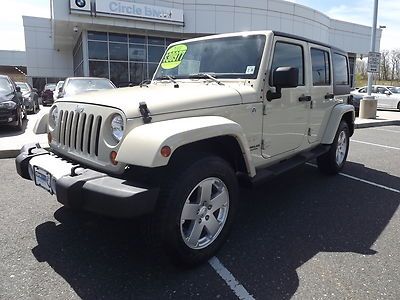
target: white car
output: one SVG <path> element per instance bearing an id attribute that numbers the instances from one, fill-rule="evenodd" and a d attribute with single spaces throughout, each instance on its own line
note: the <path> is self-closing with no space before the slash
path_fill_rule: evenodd
<path id="1" fill-rule="evenodd" d="M 56 101 L 58 97 L 60 91 L 60 87 L 61 89 L 64 83 L 64 81 L 59 81 L 56 86 L 55 90 L 53 94 L 53 98 L 55 102 Z"/>
<path id="2" fill-rule="evenodd" d="M 389 86 L 377 85 L 372 86 L 372 91 L 371 95 L 374 96 L 378 100 L 377 107 L 383 109 L 396 109 L 400 110 L 400 87 Z M 363 96 L 367 95 L 367 86 L 360 88 L 350 93 L 354 95 Z"/>

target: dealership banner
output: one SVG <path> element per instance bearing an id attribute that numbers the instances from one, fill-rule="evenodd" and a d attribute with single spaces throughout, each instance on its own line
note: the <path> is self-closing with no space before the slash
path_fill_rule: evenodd
<path id="1" fill-rule="evenodd" d="M 129 18 L 133 17 L 136 18 L 147 19 L 179 23 L 183 23 L 183 10 L 171 8 L 155 6 L 144 4 L 125 1 L 107 0 L 96 0 L 96 13 L 104 13 L 121 17 L 125 18 Z"/>

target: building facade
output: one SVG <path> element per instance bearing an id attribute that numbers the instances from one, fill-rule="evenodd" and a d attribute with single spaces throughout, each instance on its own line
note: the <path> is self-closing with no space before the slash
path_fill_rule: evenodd
<path id="1" fill-rule="evenodd" d="M 369 53 L 371 27 L 332 19 L 318 11 L 295 3 L 279 0 L 139 0 L 135 1 L 109 0 L 51 0 L 51 19 L 23 16 L 25 35 L 26 55 L 28 79 L 38 88 L 46 82 L 54 82 L 69 76 L 96 76 L 110 78 L 117 86 L 125 86 L 130 83 L 137 84 L 146 79 L 151 78 L 166 47 L 172 42 L 188 38 L 212 34 L 254 30 L 273 30 L 298 35 L 341 48 L 349 53 L 351 72 L 354 68 L 356 55 Z M 377 45 L 379 45 L 381 30 L 377 31 Z"/>

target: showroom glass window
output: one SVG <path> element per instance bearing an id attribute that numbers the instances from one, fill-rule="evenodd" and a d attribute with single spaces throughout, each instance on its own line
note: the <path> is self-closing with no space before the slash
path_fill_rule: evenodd
<path id="1" fill-rule="evenodd" d="M 73 49 L 73 60 L 74 76 L 83 76 L 83 58 L 82 39 L 82 34 L 81 34 L 78 39 Z"/>
<path id="2" fill-rule="evenodd" d="M 287 66 L 298 68 L 299 74 L 298 85 L 304 85 L 304 67 L 303 50 L 302 46 L 285 42 L 277 42 L 275 45 L 275 50 L 274 50 L 272 66 L 271 71 L 271 75 L 276 68 L 281 67 L 289 67 Z"/>
<path id="3" fill-rule="evenodd" d="M 89 75 L 97 77 L 105 77 L 110 79 L 118 86 L 126 86 L 130 83 L 136 85 L 146 79 L 151 79 L 166 48 L 169 44 L 179 40 L 162 37 L 128 34 L 88 31 Z"/>
<path id="4" fill-rule="evenodd" d="M 336 53 L 333 54 L 334 74 L 334 80 L 336 85 L 348 85 L 349 83 L 348 62 L 346 56 Z"/>
<path id="5" fill-rule="evenodd" d="M 330 68 L 329 53 L 326 51 L 319 49 L 311 48 L 312 71 L 313 85 L 316 86 L 321 86 L 330 85 Z"/>

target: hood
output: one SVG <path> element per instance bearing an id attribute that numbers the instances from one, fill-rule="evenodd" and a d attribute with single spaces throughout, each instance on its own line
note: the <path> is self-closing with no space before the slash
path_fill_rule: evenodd
<path id="1" fill-rule="evenodd" d="M 238 104 L 242 102 L 241 97 L 237 90 L 227 85 L 208 84 L 201 82 L 197 83 L 180 83 L 178 88 L 174 88 L 173 83 L 159 83 L 141 87 L 140 86 L 90 92 L 56 100 L 58 103 L 63 102 L 70 102 L 94 104 L 115 107 L 123 111 L 127 118 L 134 118 L 140 116 L 139 107 L 139 102 L 146 102 L 148 108 L 152 116 L 160 114 L 182 111 Z"/>
<path id="2" fill-rule="evenodd" d="M 1 94 L 0 92 L 0 102 L 2 102 L 9 101 L 13 99 L 13 94 Z"/>

